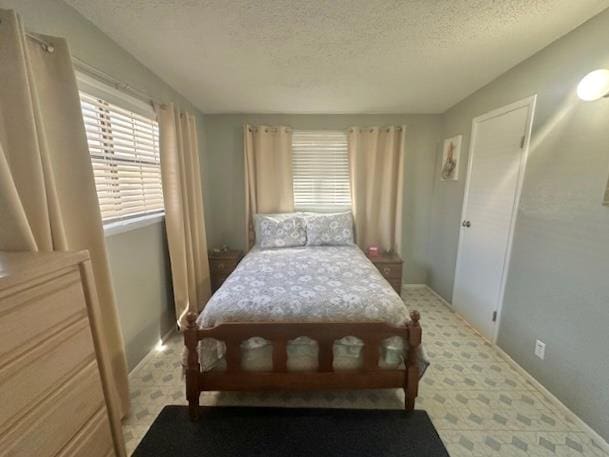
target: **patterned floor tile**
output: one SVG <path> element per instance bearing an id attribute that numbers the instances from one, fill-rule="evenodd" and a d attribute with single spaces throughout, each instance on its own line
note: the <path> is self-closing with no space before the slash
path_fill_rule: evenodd
<path id="1" fill-rule="evenodd" d="M 417 408 L 427 411 L 452 457 L 579 457 L 583 456 L 609 457 L 580 426 L 573 414 L 543 395 L 532 383 L 509 365 L 495 348 L 484 340 L 443 302 L 426 288 L 414 288 L 403 291 L 404 302 L 411 308 L 421 311 L 425 346 L 431 365 L 420 386 Z M 124 420 L 123 426 L 128 453 L 133 451 L 160 410 L 167 404 L 186 404 L 181 368 L 182 340 L 178 335 L 167 342 L 162 351 L 152 351 L 130 375 L 131 415 Z M 206 392 L 201 395 L 201 405 L 232 406 L 236 405 L 257 406 L 383 409 L 402 409 L 404 400 L 403 390 L 398 389 L 382 390 L 327 392 L 276 392 L 252 393 L 230 392 Z"/>

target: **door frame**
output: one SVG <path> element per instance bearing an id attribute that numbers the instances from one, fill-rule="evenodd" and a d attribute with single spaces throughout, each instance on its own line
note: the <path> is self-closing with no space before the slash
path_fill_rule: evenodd
<path id="1" fill-rule="evenodd" d="M 513 238 L 529 152 L 532 129 L 537 99 L 537 94 L 528 97 L 473 118 L 468 151 L 468 161 L 461 215 L 459 222 L 459 231 L 457 257 L 453 284 L 452 303 L 456 312 L 461 315 L 460 311 L 455 304 L 455 287 L 462 260 L 463 229 L 460 225 L 466 217 L 470 186 L 470 180 L 473 167 L 478 125 L 485 121 L 524 107 L 528 107 L 528 114 L 524 134 L 525 138 L 518 173 L 516 189 L 511 217 L 505 256 L 501 277 L 499 291 L 496 302 L 497 318 L 492 333 L 491 343 L 496 344 L 501 320 L 504 297 L 512 250 Z"/>

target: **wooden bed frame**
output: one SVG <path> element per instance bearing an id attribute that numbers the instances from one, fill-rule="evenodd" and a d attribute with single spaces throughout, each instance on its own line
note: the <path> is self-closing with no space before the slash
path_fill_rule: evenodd
<path id="1" fill-rule="evenodd" d="M 402 388 L 405 392 L 405 411 L 412 411 L 418 391 L 419 373 L 417 363 L 417 349 L 421 343 L 422 330 L 419 323 L 420 314 L 413 310 L 410 314 L 411 320 L 401 327 L 379 322 L 288 323 L 227 323 L 206 329 L 198 329 L 196 324 L 197 314 L 192 312 L 187 315 L 188 325 L 184 332 L 184 342 L 188 350 L 186 373 L 186 394 L 189 406 L 191 420 L 198 420 L 200 391 L 312 390 Z M 287 372 L 287 342 L 300 336 L 306 336 L 317 341 L 319 349 L 317 371 Z M 273 342 L 273 371 L 246 371 L 241 368 L 241 342 L 255 336 L 264 338 Z M 354 336 L 364 341 L 362 369 L 333 371 L 333 342 L 346 336 Z M 226 371 L 200 371 L 198 344 L 202 338 L 214 338 L 226 343 Z M 404 369 L 382 369 L 378 366 L 380 347 L 383 340 L 392 336 L 400 336 L 409 343 Z"/>

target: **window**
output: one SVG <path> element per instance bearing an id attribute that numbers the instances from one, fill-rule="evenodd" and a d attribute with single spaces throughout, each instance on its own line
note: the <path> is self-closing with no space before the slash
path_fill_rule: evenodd
<path id="1" fill-rule="evenodd" d="M 93 166 L 95 181 L 102 218 L 105 224 L 123 219 L 146 214 L 162 212 L 164 208 L 162 191 L 159 146 L 159 132 L 157 122 L 151 118 L 115 105 L 102 98 L 80 91 L 80 98 L 89 149 Z"/>
<path id="2" fill-rule="evenodd" d="M 307 211 L 338 211 L 349 210 L 351 206 L 350 179 L 346 132 L 340 131 L 294 131 L 292 143 L 293 149 L 293 185 L 295 209 Z"/>

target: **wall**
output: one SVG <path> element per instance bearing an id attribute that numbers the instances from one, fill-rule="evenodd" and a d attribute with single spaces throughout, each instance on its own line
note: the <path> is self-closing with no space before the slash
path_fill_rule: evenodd
<path id="1" fill-rule="evenodd" d="M 579 101 L 575 94 L 576 85 L 584 75 L 597 68 L 609 68 L 609 10 L 607 10 L 505 74 L 452 108 L 444 115 L 444 137 L 464 133 L 464 159 L 467 155 L 472 118 L 533 94 L 538 94 L 532 142 L 515 231 L 512 257 L 497 344 L 605 438 L 609 438 L 609 341 L 607 329 L 609 325 L 609 207 L 601 206 L 609 170 L 609 99 L 588 103 Z M 456 183 L 440 182 L 436 172 L 431 219 L 430 267 L 429 284 L 446 299 L 451 300 L 457 248 L 464 179 Z M 547 344 L 545 361 L 535 358 L 533 352 L 536 338 Z M 466 161 L 462 160 L 461 171 L 465 177 Z"/>
<path id="2" fill-rule="evenodd" d="M 205 201 L 208 244 L 211 248 L 225 243 L 231 246 L 243 248 L 245 240 L 244 199 L 243 126 L 246 122 L 251 124 L 286 125 L 296 129 L 345 129 L 351 126 L 394 125 L 406 124 L 407 128 L 404 227 L 403 242 L 406 265 L 404 281 L 408 283 L 424 283 L 427 278 L 427 250 L 429 227 L 429 209 L 431 205 L 433 172 L 438 139 L 440 135 L 440 116 L 434 115 L 284 115 L 239 114 L 235 115 L 204 115 L 204 131 L 207 172 L 204 177 L 206 184 Z"/>
<path id="3" fill-rule="evenodd" d="M 119 317 L 125 339 L 126 350 L 129 367 L 133 368 L 150 350 L 158 342 L 159 338 L 175 328 L 176 324 L 170 277 L 170 266 L 166 243 L 164 223 L 155 223 L 144 227 L 107 237 L 107 248 L 114 288 L 119 308 Z"/>
<path id="4" fill-rule="evenodd" d="M 175 322 L 173 300 L 171 296 L 169 266 L 162 222 L 158 224 L 107 238 L 110 265 L 130 369 L 152 348 L 169 328 L 169 322 Z M 124 82 L 151 95 L 158 101 L 175 103 L 199 116 L 199 130 L 201 126 L 201 116 L 190 103 L 68 5 L 59 0 L 0 0 L 0 8 L 13 9 L 20 13 L 28 31 L 59 36 L 67 38 L 73 55 Z"/>

